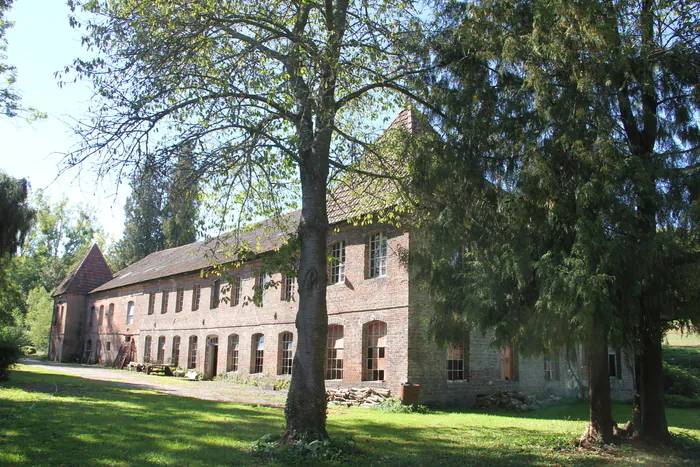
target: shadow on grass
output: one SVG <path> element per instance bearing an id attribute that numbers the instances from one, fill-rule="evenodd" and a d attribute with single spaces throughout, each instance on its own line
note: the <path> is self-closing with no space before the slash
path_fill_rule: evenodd
<path id="1" fill-rule="evenodd" d="M 276 431 L 282 426 L 282 414 L 280 410 L 207 401 L 174 396 L 166 397 L 143 390 L 138 385 L 95 382 L 72 376 L 24 374 L 14 370 L 11 380 L 0 386 L 4 390 L 21 389 L 13 399 L 9 390 L 0 400 L 0 445 L 0 465 L 191 465 L 226 465 L 255 463 L 249 453 L 250 442 L 269 432 Z"/>

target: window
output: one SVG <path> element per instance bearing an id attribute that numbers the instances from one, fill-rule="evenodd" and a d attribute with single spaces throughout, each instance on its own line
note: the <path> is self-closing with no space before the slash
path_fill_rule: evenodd
<path id="1" fill-rule="evenodd" d="M 199 308 L 200 299 L 201 295 L 201 285 L 199 284 L 195 284 L 193 285 L 192 306 L 192 311 L 197 311 Z"/>
<path id="2" fill-rule="evenodd" d="M 98 323 L 98 327 L 102 327 L 103 326 L 104 312 L 104 305 L 100 305 L 99 312 Z"/>
<path id="3" fill-rule="evenodd" d="M 58 322 L 58 316 L 60 312 L 60 305 L 56 305 L 55 308 L 53 318 L 53 325 L 56 326 Z M 89 322 L 88 325 L 89 327 Z M 88 319 L 89 321 L 89 318 Z"/>
<path id="4" fill-rule="evenodd" d="M 260 301 L 258 306 L 262 306 L 267 292 L 266 287 L 269 278 L 268 274 L 261 272 L 256 277 L 255 294 L 256 300 Z"/>
<path id="5" fill-rule="evenodd" d="M 191 336 L 189 339 L 188 362 L 188 369 L 192 369 L 196 368 L 197 350 L 197 336 Z"/>
<path id="6" fill-rule="evenodd" d="M 559 362 L 558 355 L 544 354 L 544 379 L 547 381 L 557 381 L 560 379 L 559 374 Z"/>
<path id="7" fill-rule="evenodd" d="M 154 314 L 155 306 L 156 296 L 155 292 L 151 292 L 149 295 L 149 301 L 148 310 L 147 314 L 150 315 Z"/>
<path id="8" fill-rule="evenodd" d="M 231 306 L 235 306 L 239 305 L 241 297 L 241 276 L 237 276 L 232 279 L 231 284 L 231 296 L 230 303 L 231 301 Z"/>
<path id="9" fill-rule="evenodd" d="M 94 316 L 96 312 L 95 310 L 95 306 L 91 306 L 90 309 L 90 311 L 88 317 L 88 322 L 87 326 L 90 327 L 92 327 L 93 321 Z"/>
<path id="10" fill-rule="evenodd" d="M 239 359 L 239 336 L 236 334 L 231 334 L 228 338 L 227 370 L 233 372 L 238 371 Z"/>
<path id="11" fill-rule="evenodd" d="M 513 381 L 517 380 L 516 363 L 516 358 L 514 348 L 510 343 L 501 349 L 501 356 L 500 360 L 501 366 L 501 379 Z"/>
<path id="12" fill-rule="evenodd" d="M 129 301 L 127 307 L 127 311 L 126 324 L 133 324 L 134 320 L 134 301 Z"/>
<path id="13" fill-rule="evenodd" d="M 251 373 L 263 373 L 264 349 L 264 334 L 254 334 L 252 337 L 252 358 Z"/>
<path id="14" fill-rule="evenodd" d="M 160 336 L 158 340 L 157 353 L 157 363 L 162 364 L 164 363 L 165 359 L 165 343 L 166 337 L 164 336 Z"/>
<path id="15" fill-rule="evenodd" d="M 219 307 L 220 297 L 220 280 L 216 279 L 212 284 L 211 289 L 210 306 L 210 309 L 214 309 Z"/>
<path id="16" fill-rule="evenodd" d="M 175 311 L 176 313 L 180 313 L 183 309 L 184 299 L 184 287 L 178 287 L 176 293 L 176 302 Z"/>
<path id="17" fill-rule="evenodd" d="M 92 352 L 92 342 L 89 338 L 88 341 L 86 343 L 84 352 L 88 355 Z"/>
<path id="18" fill-rule="evenodd" d="M 344 330 L 342 325 L 331 325 L 328 329 L 327 351 L 326 366 L 326 379 L 333 380 L 343 380 L 343 370 Z"/>
<path id="19" fill-rule="evenodd" d="M 280 367 L 279 374 L 284 375 L 292 374 L 293 354 L 293 334 L 290 332 L 284 332 L 280 334 Z"/>
<path id="20" fill-rule="evenodd" d="M 465 364 L 466 360 L 465 355 L 465 343 L 458 343 L 447 350 L 447 364 L 446 368 L 447 372 L 447 381 L 458 381 L 467 379 L 467 374 L 465 370 L 466 366 Z"/>
<path id="21" fill-rule="evenodd" d="M 345 282 L 345 241 L 340 241 L 331 245 L 330 250 L 330 255 L 328 267 L 328 284 L 331 285 Z"/>
<path id="22" fill-rule="evenodd" d="M 162 314 L 168 313 L 167 312 L 168 308 L 169 296 L 169 289 L 166 289 L 162 291 L 161 313 Z"/>
<path id="23" fill-rule="evenodd" d="M 372 381 L 385 381 L 385 360 L 387 325 L 385 322 L 375 321 L 365 325 L 365 353 L 366 357 L 365 374 L 365 380 Z"/>
<path id="24" fill-rule="evenodd" d="M 609 377 L 615 377 L 618 379 L 622 379 L 621 368 L 621 350 L 611 351 L 608 353 L 608 357 Z"/>
<path id="25" fill-rule="evenodd" d="M 282 301 L 292 301 L 296 290 L 296 277 L 287 276 L 283 276 L 282 295 Z"/>
<path id="26" fill-rule="evenodd" d="M 111 342 L 107 341 L 105 345 L 105 349 L 106 351 L 110 351 L 111 349 Z"/>
<path id="27" fill-rule="evenodd" d="M 144 363 L 150 363 L 151 359 L 151 354 L 152 338 L 151 336 L 147 336 L 145 337 L 144 346 Z"/>
<path id="28" fill-rule="evenodd" d="M 110 303 L 108 307 L 107 318 L 107 325 L 108 329 L 112 329 L 113 320 L 114 312 L 114 303 Z"/>
<path id="29" fill-rule="evenodd" d="M 180 336 L 174 336 L 173 339 L 171 355 L 171 365 L 175 367 L 179 366 L 180 344 Z"/>
<path id="30" fill-rule="evenodd" d="M 369 262 L 368 277 L 372 278 L 377 277 L 386 276 L 387 272 L 387 238 L 385 232 L 379 232 L 370 236 L 369 241 Z"/>

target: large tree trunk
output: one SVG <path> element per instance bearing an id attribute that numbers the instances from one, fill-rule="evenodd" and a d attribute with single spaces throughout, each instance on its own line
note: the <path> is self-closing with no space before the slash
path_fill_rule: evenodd
<path id="1" fill-rule="evenodd" d="M 596 313 L 593 318 L 592 334 L 593 338 L 588 347 L 589 357 L 589 379 L 590 413 L 589 424 L 579 443 L 584 446 L 591 446 L 613 442 L 613 422 L 611 404 L 610 388 L 608 364 L 608 349 L 605 329 Z"/>
<path id="2" fill-rule="evenodd" d="M 641 391 L 641 399 L 640 403 L 641 413 L 641 428 L 634 428 L 642 436 L 665 442 L 670 440 L 670 436 L 665 415 L 664 396 L 664 380 L 662 354 L 662 332 L 657 323 L 651 323 L 642 335 L 642 346 L 640 359 Z"/>
<path id="3" fill-rule="evenodd" d="M 299 285 L 299 306 L 296 321 L 298 339 L 293 365 L 292 379 L 285 409 L 287 426 L 282 441 L 305 440 L 309 441 L 329 438 L 325 427 L 327 400 L 325 391 L 324 366 L 327 341 L 326 272 L 326 257 L 328 222 L 326 203 L 326 180 L 328 172 L 328 152 L 330 141 L 330 135 L 323 141 L 314 141 L 315 147 L 304 152 L 300 166 L 300 175 L 302 190 L 302 213 L 299 231 L 301 246 L 298 281 Z"/>

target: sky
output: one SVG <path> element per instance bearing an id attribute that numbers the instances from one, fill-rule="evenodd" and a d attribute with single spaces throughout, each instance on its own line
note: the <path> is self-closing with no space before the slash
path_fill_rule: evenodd
<path id="1" fill-rule="evenodd" d="M 78 143 L 70 128 L 78 120 L 85 117 L 91 91 L 84 83 L 75 83 L 59 89 L 54 73 L 63 69 L 79 56 L 85 57 L 87 53 L 80 45 L 81 32 L 70 27 L 68 17 L 70 11 L 64 0 L 16 0 L 7 17 L 16 24 L 7 34 L 8 46 L 8 63 L 17 67 L 17 86 L 22 96 L 22 106 L 35 108 L 47 114 L 47 119 L 29 122 L 20 117 L 14 118 L 0 117 L 0 169 L 13 177 L 29 179 L 32 192 L 43 191 L 54 203 L 65 196 L 73 207 L 82 204 L 91 206 L 100 224 L 114 241 L 122 236 L 124 220 L 123 206 L 129 191 L 128 183 L 119 184 L 113 179 L 97 179 L 92 169 L 87 166 L 58 175 L 62 154 L 70 151 Z"/>

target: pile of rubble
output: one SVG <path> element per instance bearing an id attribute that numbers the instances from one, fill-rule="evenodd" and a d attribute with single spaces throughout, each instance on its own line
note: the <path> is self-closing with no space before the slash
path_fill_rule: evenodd
<path id="1" fill-rule="evenodd" d="M 477 395 L 474 408 L 481 409 L 502 409 L 520 412 L 534 410 L 536 402 L 535 397 L 521 392 L 499 390 L 493 393 Z"/>
<path id="2" fill-rule="evenodd" d="M 327 394 L 328 402 L 333 404 L 349 406 L 370 407 L 378 405 L 391 397 L 391 393 L 389 389 L 376 388 L 364 387 L 366 388 L 327 389 Z"/>

